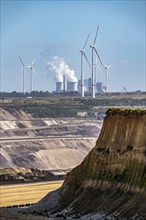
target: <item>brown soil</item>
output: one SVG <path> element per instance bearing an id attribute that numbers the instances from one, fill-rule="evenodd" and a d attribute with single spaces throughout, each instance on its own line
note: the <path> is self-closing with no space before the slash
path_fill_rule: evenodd
<path id="1" fill-rule="evenodd" d="M 57 200 L 53 206 L 51 202 L 54 194 L 49 194 L 41 201 L 32 207 L 29 211 L 36 210 L 43 212 L 46 207 L 48 211 L 60 212 L 66 216 L 67 216 L 79 213 L 85 216 L 89 214 L 88 218 L 97 219 L 96 216 L 98 213 L 101 217 L 101 219 L 123 219 L 127 220 L 132 219 L 146 219 L 146 110 L 137 110 L 137 111 L 116 109 L 114 110 L 108 111 L 107 115 L 104 121 L 103 127 L 95 146 L 81 164 L 74 169 L 69 173 L 68 173 L 65 181 L 62 187 L 54 193 L 58 192 L 58 202 Z"/>
<path id="2" fill-rule="evenodd" d="M 43 170 L 33 169 L 19 168 L 15 169 L 11 168 L 7 168 L 3 169 L 0 169 L 0 183 L 1 185 L 8 184 L 24 183 L 35 182 L 48 181 L 59 180 L 63 180 L 65 177 L 65 175 L 55 175 L 50 172 L 51 171 Z"/>

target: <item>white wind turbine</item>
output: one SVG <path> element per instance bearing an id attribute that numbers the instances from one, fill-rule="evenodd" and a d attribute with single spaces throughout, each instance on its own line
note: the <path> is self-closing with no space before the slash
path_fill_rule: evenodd
<path id="1" fill-rule="evenodd" d="M 100 68 L 97 64 L 97 56 L 96 59 L 94 66 L 94 72 L 95 80 L 94 78 L 95 88 L 95 92 L 96 94 L 96 90 L 97 76 L 97 68 L 100 72 L 102 70 Z"/>
<path id="2" fill-rule="evenodd" d="M 24 95 L 25 93 L 25 68 L 29 67 L 27 66 L 29 65 L 25 64 L 24 63 L 19 55 L 18 54 L 18 59 L 19 57 L 20 61 L 22 64 L 21 72 L 23 72 L 22 86 L 23 88 L 22 89 Z"/>
<path id="3" fill-rule="evenodd" d="M 82 50 L 78 51 L 81 53 L 81 96 L 84 97 L 84 77 L 83 62 L 83 56 L 84 56 L 90 68 L 91 68 L 91 66 L 87 57 L 84 51 L 86 45 L 90 35 L 90 33 L 89 33 L 85 42 L 84 46 L 83 46 Z"/>
<path id="4" fill-rule="evenodd" d="M 97 26 L 97 28 L 94 41 L 92 46 L 91 44 L 90 46 L 92 50 L 92 98 L 95 98 L 95 83 L 94 68 L 95 67 L 94 60 L 94 52 L 95 52 L 102 66 L 103 66 L 103 64 L 99 55 L 95 47 L 97 35 L 98 33 L 99 26 Z"/>
<path id="5" fill-rule="evenodd" d="M 107 66 L 104 62 L 105 73 L 106 77 L 106 92 L 108 92 L 108 71 L 109 69 L 112 65 Z"/>
<path id="6" fill-rule="evenodd" d="M 29 69 L 30 67 L 30 94 L 33 90 L 33 71 L 36 75 L 36 72 L 34 68 L 35 63 L 35 59 L 33 59 L 32 64 L 27 66 Z"/>
<path id="7" fill-rule="evenodd" d="M 30 70 L 30 94 L 33 90 L 33 73 L 32 72 L 36 73 L 36 72 L 34 68 L 35 63 L 35 59 L 33 59 L 32 64 L 25 64 L 22 60 L 20 56 L 18 55 L 19 58 L 22 64 L 22 67 L 21 72 L 23 72 L 23 95 L 25 92 L 25 68 L 29 68 Z"/>

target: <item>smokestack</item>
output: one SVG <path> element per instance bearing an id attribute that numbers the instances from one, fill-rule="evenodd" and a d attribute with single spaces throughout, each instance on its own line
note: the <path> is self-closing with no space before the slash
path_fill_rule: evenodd
<path id="1" fill-rule="evenodd" d="M 67 81 L 67 91 L 72 92 L 78 91 L 77 90 L 77 82 L 73 82 Z"/>
<path id="2" fill-rule="evenodd" d="M 63 75 L 63 90 L 65 94 L 65 75 Z"/>

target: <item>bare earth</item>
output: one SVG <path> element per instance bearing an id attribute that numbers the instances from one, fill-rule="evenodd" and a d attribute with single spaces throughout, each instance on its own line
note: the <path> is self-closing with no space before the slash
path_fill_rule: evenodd
<path id="1" fill-rule="evenodd" d="M 31 168 L 43 170 L 48 170 L 56 174 L 64 174 L 66 173 L 76 166 L 80 164 L 85 157 L 94 146 L 101 129 L 102 125 L 102 121 L 90 120 L 64 119 L 55 119 L 57 120 L 49 119 L 35 119 L 31 117 L 25 113 L 21 111 L 17 111 L 13 109 L 0 109 L 0 115 L 1 119 L 0 126 L 1 137 L 0 142 L 1 146 L 0 151 L 0 167 L 1 169 L 10 167 L 15 169 L 21 167 L 27 168 Z"/>

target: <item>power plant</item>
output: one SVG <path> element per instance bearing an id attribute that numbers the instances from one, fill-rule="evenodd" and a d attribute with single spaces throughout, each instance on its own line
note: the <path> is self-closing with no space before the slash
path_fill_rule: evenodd
<path id="1" fill-rule="evenodd" d="M 82 99 L 83 98 L 85 93 L 91 95 L 93 99 L 94 98 L 96 93 L 109 92 L 108 85 L 108 76 L 111 65 L 107 65 L 102 61 L 96 48 L 96 41 L 98 33 L 99 28 L 98 24 L 96 31 L 94 39 L 93 44 L 90 44 L 91 52 L 91 64 L 90 62 L 84 50 L 85 50 L 87 43 L 89 39 L 90 33 L 87 36 L 85 43 L 83 44 L 83 48 L 79 51 L 81 56 L 80 57 L 80 68 L 81 72 L 80 77 L 81 77 L 79 81 L 78 81 L 74 70 L 71 70 L 67 64 L 66 63 L 64 59 L 57 56 L 54 56 L 52 60 L 47 62 L 48 67 L 49 65 L 49 70 L 53 73 L 55 81 L 56 81 L 56 88 L 55 92 L 57 93 L 74 92 L 78 91 L 81 95 Z M 30 88 L 30 93 L 34 90 L 33 87 L 33 73 L 37 73 L 36 72 L 34 68 L 35 64 L 35 60 L 34 58 L 31 64 L 25 64 L 21 58 L 22 57 L 18 56 L 20 61 L 22 65 L 21 71 L 22 73 L 22 91 L 24 95 L 25 93 L 25 69 L 29 68 L 30 72 L 29 82 Z M 98 61 L 104 69 L 105 75 L 105 86 L 103 86 L 103 82 L 97 82 L 96 75 L 97 67 L 101 72 L 101 70 L 98 65 Z M 87 63 L 89 68 L 91 72 L 91 76 L 87 79 L 84 79 L 84 61 Z"/>
<path id="2" fill-rule="evenodd" d="M 56 82 L 56 93 L 70 92 L 74 92 L 78 91 L 78 82 L 73 82 L 67 81 L 67 88 L 65 91 L 65 81 L 61 82 Z"/>
<path id="3" fill-rule="evenodd" d="M 81 55 L 81 79 L 77 81 L 74 70 L 70 70 L 68 65 L 65 62 L 63 58 L 58 58 L 60 57 L 55 56 L 51 62 L 48 62 L 50 69 L 53 73 L 56 80 L 56 93 L 74 92 L 78 91 L 81 95 L 83 98 L 85 93 L 92 96 L 92 98 L 95 98 L 95 94 L 97 93 L 101 93 L 108 92 L 108 71 L 111 66 L 112 65 L 107 65 L 103 62 L 102 61 L 96 48 L 96 41 L 99 28 L 99 26 L 98 25 L 96 32 L 93 44 L 89 46 L 92 50 L 91 63 L 91 65 L 84 51 L 90 35 L 90 33 L 89 33 L 82 49 L 80 50 L 79 51 Z M 103 82 L 97 82 L 96 75 L 97 68 L 101 71 L 97 63 L 98 59 L 105 72 L 105 85 L 104 87 Z M 84 79 L 84 58 L 87 63 L 91 71 L 92 75 L 88 79 Z"/>
<path id="4" fill-rule="evenodd" d="M 56 93 L 61 93 L 74 92 L 79 91 L 77 92 L 81 93 L 81 80 L 79 80 L 76 82 L 67 81 L 67 89 L 65 86 L 66 82 L 65 79 L 65 75 L 63 78 L 63 82 L 56 82 Z M 92 79 L 90 78 L 86 79 L 84 79 L 84 93 L 90 95 L 88 94 L 92 94 Z M 106 92 L 106 86 L 103 85 L 103 82 L 95 82 L 95 93 L 102 93 Z"/>

